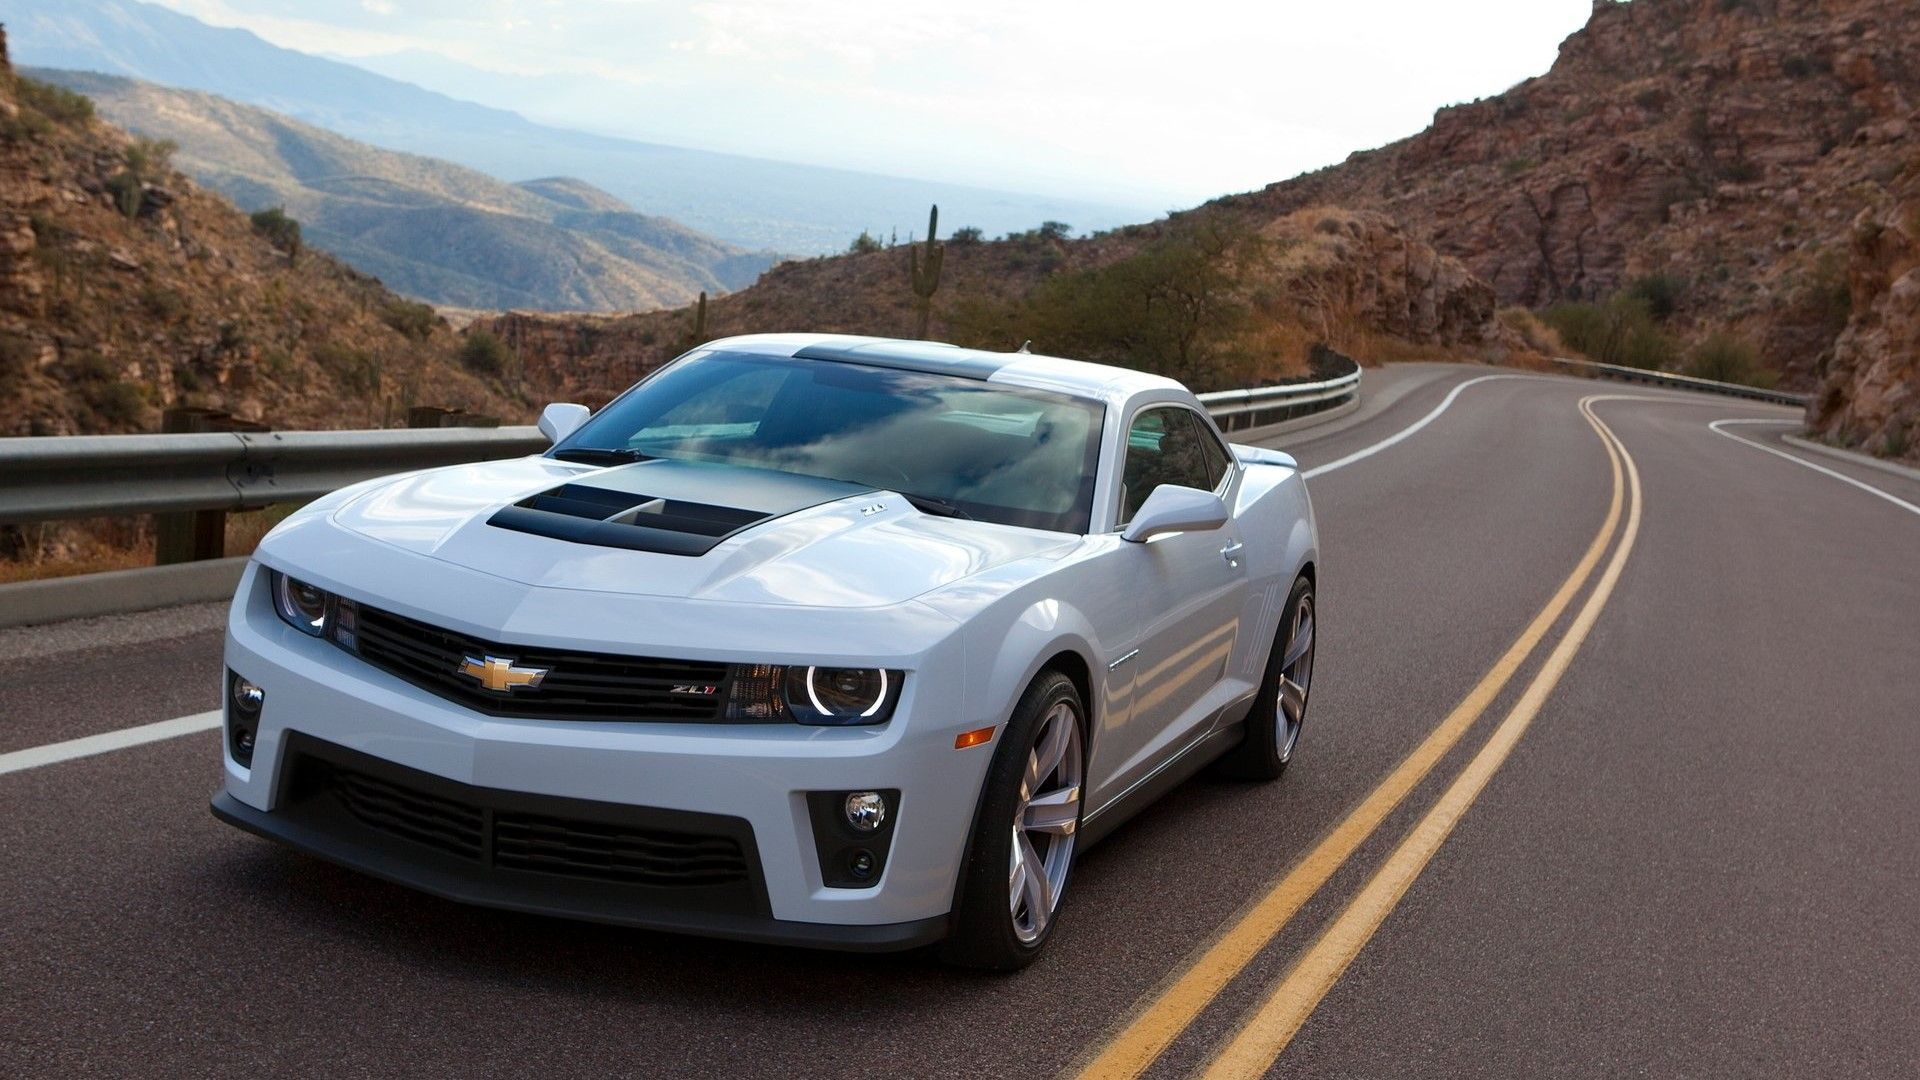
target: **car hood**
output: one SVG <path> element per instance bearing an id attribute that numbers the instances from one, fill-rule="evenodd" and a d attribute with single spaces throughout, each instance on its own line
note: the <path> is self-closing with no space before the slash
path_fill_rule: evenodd
<path id="1" fill-rule="evenodd" d="M 658 460 L 598 469 L 537 457 L 451 467 L 403 476 L 354 496 L 331 512 L 332 524 L 360 536 L 486 574 L 534 586 L 742 603 L 829 607 L 878 607 L 902 602 L 1014 560 L 1070 550 L 1076 539 L 1056 533 L 922 514 L 897 493 L 747 468 Z M 643 508 L 661 506 L 723 516 L 724 536 L 702 538 L 703 553 L 648 549 L 647 535 L 675 541 L 657 529 L 602 528 L 595 507 L 579 503 L 581 497 L 607 500 L 611 514 L 628 494 Z M 671 521 L 628 511 L 629 520 Z M 529 509 L 559 506 L 565 513 Z"/>

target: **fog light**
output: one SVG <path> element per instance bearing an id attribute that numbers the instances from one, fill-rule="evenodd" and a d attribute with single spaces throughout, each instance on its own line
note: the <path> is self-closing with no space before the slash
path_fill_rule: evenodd
<path id="1" fill-rule="evenodd" d="M 876 857 L 872 852 L 862 848 L 852 853 L 849 859 L 848 866 L 849 871 L 855 878 L 864 879 L 871 877 L 875 871 L 876 863 Z"/>
<path id="2" fill-rule="evenodd" d="M 253 715 L 259 713 L 264 701 L 264 689 L 243 678 L 235 676 L 232 683 L 232 701 L 235 708 L 242 713 Z"/>
<path id="3" fill-rule="evenodd" d="M 233 750 L 236 761 L 243 764 L 249 763 L 255 745 L 255 731 L 249 727 L 235 727 L 233 734 Z"/>
<path id="4" fill-rule="evenodd" d="M 849 793 L 845 800 L 844 810 L 847 821 L 854 828 L 862 832 L 872 832 L 884 824 L 887 814 L 886 801 L 880 793 L 871 791 Z"/>

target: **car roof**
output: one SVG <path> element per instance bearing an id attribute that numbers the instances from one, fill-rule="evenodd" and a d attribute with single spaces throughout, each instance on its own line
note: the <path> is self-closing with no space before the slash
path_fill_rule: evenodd
<path id="1" fill-rule="evenodd" d="M 952 375 L 1052 391 L 1109 402 L 1121 402 L 1147 391 L 1186 391 L 1181 384 L 1165 377 L 1126 368 L 1029 353 L 976 350 L 939 342 L 828 334 L 755 334 L 727 338 L 708 343 L 707 348 L 843 362 Z"/>

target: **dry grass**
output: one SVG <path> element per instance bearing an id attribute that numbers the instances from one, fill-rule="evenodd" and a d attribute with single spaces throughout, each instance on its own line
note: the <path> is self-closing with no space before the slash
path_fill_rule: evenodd
<path id="1" fill-rule="evenodd" d="M 47 523 L 22 527 L 18 555 L 0 559 L 0 584 L 67 577 L 83 574 L 154 566 L 154 530 L 151 517 L 122 517 Z M 265 535 L 300 504 L 285 504 L 227 515 L 224 552 L 229 556 L 251 555 Z"/>

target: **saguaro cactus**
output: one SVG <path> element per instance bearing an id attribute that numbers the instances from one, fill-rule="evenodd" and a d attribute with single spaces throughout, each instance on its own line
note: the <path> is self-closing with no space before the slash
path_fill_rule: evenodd
<path id="1" fill-rule="evenodd" d="M 917 337 L 923 339 L 928 337 L 932 298 L 939 286 L 944 258 L 944 246 L 936 241 L 938 209 L 934 204 L 930 212 L 928 232 L 925 242 L 925 258 L 918 246 L 909 246 L 910 284 L 916 297 Z"/>
<path id="2" fill-rule="evenodd" d="M 694 343 L 698 344 L 705 341 L 707 332 L 708 312 L 708 299 L 707 294 L 704 290 L 699 293 L 695 310 L 692 336 Z"/>

